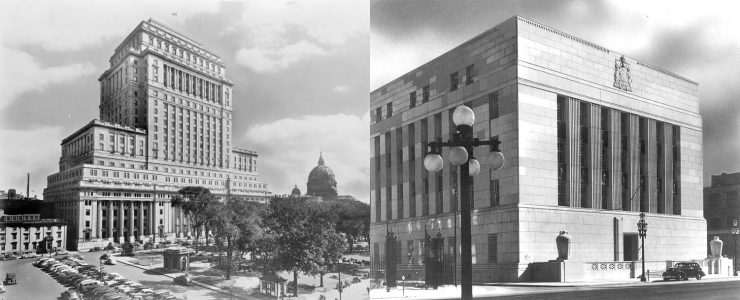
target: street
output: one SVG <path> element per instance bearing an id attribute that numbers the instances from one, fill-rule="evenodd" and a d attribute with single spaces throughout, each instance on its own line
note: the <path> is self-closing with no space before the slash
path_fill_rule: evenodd
<path id="1" fill-rule="evenodd" d="M 16 273 L 18 284 L 6 286 L 6 293 L 0 294 L 0 299 L 4 300 L 21 299 L 57 299 L 66 288 L 61 285 L 52 277 L 38 268 L 35 267 L 31 264 L 37 259 L 18 259 L 20 260 L 0 261 L 0 275 L 4 281 L 6 273 Z"/>
<path id="2" fill-rule="evenodd" d="M 532 294 L 524 294 L 509 296 L 503 296 L 476 298 L 477 299 L 595 299 L 691 299 L 713 300 L 740 299 L 740 281 L 707 281 L 689 281 L 652 284 L 641 284 L 629 286 L 603 286 L 581 287 L 565 287 L 561 288 L 557 291 L 550 291 L 542 293 Z"/>
<path id="3" fill-rule="evenodd" d="M 120 262 L 115 265 L 104 265 L 103 267 L 106 271 L 118 273 L 128 279 L 138 282 L 147 287 L 156 290 L 161 289 L 165 289 L 180 299 L 228 299 L 228 296 L 196 285 L 192 285 L 187 287 L 175 284 L 171 278 L 167 277 L 131 266 L 128 266 Z M 79 252 L 84 257 L 86 262 L 93 265 L 98 265 L 98 259 L 105 251 L 100 252 Z M 119 258 L 115 254 L 113 258 Z"/>

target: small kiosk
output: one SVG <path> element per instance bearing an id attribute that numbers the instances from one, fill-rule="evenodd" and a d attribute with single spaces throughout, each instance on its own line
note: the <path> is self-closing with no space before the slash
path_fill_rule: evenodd
<path id="1" fill-rule="evenodd" d="M 188 270 L 189 264 L 189 250 L 184 247 L 172 247 L 166 249 L 163 253 L 163 267 L 166 271 L 173 272 L 184 272 Z"/>
<path id="2" fill-rule="evenodd" d="M 276 297 L 280 297 L 287 294 L 286 285 L 287 280 L 275 274 L 268 273 L 259 278 L 260 293 Z"/>

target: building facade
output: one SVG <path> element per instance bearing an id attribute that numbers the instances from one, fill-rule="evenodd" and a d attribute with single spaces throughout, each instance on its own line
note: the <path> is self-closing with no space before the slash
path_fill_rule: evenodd
<path id="1" fill-rule="evenodd" d="M 232 138 L 233 83 L 226 75 L 226 68 L 221 59 L 202 45 L 156 21 L 150 19 L 139 24 L 115 50 L 110 59 L 110 67 L 100 77 L 100 120 L 94 120 L 63 140 L 58 173 L 48 176 L 44 199 L 55 203 L 57 215 L 69 221 L 69 249 L 86 248 L 112 242 L 137 241 L 156 237 L 181 238 L 194 234 L 181 210 L 171 207 L 170 200 L 180 188 L 187 186 L 204 186 L 220 198 L 230 195 L 253 201 L 264 201 L 270 194 L 267 185 L 258 178 L 257 152 L 236 147 Z"/>
<path id="2" fill-rule="evenodd" d="M 581 39 L 520 17 L 513 17 L 381 87 L 371 93 L 371 253 L 373 260 L 395 258 L 399 274 L 424 274 L 425 232 L 433 236 L 439 231 L 444 238 L 444 253 L 459 255 L 459 193 L 457 168 L 447 162 L 448 149 L 443 149 L 444 170 L 432 174 L 422 166 L 429 141 L 448 140 L 456 128 L 450 119 L 455 106 L 466 105 L 475 111 L 474 138 L 499 140 L 507 162 L 503 168 L 494 172 L 485 163 L 473 180 L 472 244 L 474 282 L 520 281 L 532 279 L 532 264 L 558 258 L 555 240 L 561 230 L 571 235 L 570 260 L 589 264 L 599 262 L 632 262 L 638 260 L 638 221 L 640 212 L 645 212 L 649 228 L 645 244 L 646 261 L 664 268 L 667 260 L 705 259 L 706 231 L 702 199 L 702 121 L 699 113 L 697 83 Z M 384 252 L 387 230 L 398 236 L 393 254 Z M 489 147 L 477 147 L 473 156 L 486 157 Z"/>
<path id="3" fill-rule="evenodd" d="M 63 250 L 66 245 L 66 240 L 67 230 L 66 221 L 62 219 L 41 219 L 39 214 L 6 215 L 0 209 L 0 256 L 11 255 L 18 255 L 28 253 L 47 253 L 47 248 L 51 251 L 59 250 Z"/>
<path id="4" fill-rule="evenodd" d="M 737 245 L 736 237 L 732 236 L 731 229 L 733 226 L 733 221 L 736 220 L 740 223 L 740 172 L 728 174 L 726 172 L 719 175 L 712 175 L 711 180 L 711 186 L 704 188 L 704 216 L 707 221 L 708 232 L 707 241 L 710 241 L 714 236 L 718 236 L 724 242 L 722 254 L 728 257 L 734 257 Z M 709 254 L 709 247 L 706 252 Z"/>

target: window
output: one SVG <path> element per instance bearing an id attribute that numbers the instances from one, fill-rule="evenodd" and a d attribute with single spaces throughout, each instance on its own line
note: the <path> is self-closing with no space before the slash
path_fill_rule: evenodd
<path id="1" fill-rule="evenodd" d="M 388 118 L 392 117 L 393 113 L 393 105 L 391 101 L 389 104 L 388 102 L 386 106 L 387 110 L 387 114 L 386 118 Z"/>
<path id="2" fill-rule="evenodd" d="M 410 102 L 409 107 L 412 108 L 416 106 L 416 91 L 414 91 L 409 94 Z"/>
<path id="3" fill-rule="evenodd" d="M 499 96 L 498 91 L 494 91 L 494 92 L 488 94 L 489 106 L 489 117 L 490 119 L 494 119 L 499 117 Z"/>
<path id="4" fill-rule="evenodd" d="M 450 91 L 455 91 L 458 87 L 459 81 L 458 72 L 455 72 L 450 74 Z"/>
<path id="5" fill-rule="evenodd" d="M 378 122 L 382 120 L 382 107 L 378 107 L 377 109 L 376 107 L 375 117 L 375 121 Z"/>
<path id="6" fill-rule="evenodd" d="M 430 95 L 429 90 L 429 86 L 427 85 L 425 85 L 422 90 L 422 104 L 425 103 L 427 103 L 429 100 Z"/>
<path id="7" fill-rule="evenodd" d="M 492 179 L 494 180 L 490 180 L 490 206 L 496 206 L 500 205 L 500 196 L 499 179 Z"/>
<path id="8" fill-rule="evenodd" d="M 469 85 L 473 83 L 475 78 L 475 70 L 474 65 L 468 65 L 470 66 L 466 67 L 466 85 Z"/>
<path id="9" fill-rule="evenodd" d="M 86 216 L 90 216 L 91 214 L 91 212 L 88 208 L 85 213 Z"/>
<path id="10" fill-rule="evenodd" d="M 90 227 L 90 222 L 91 221 L 87 220 L 85 222 L 85 227 L 88 228 Z"/>
<path id="11" fill-rule="evenodd" d="M 497 263 L 497 234 L 489 234 L 488 237 L 488 262 L 491 263 Z"/>

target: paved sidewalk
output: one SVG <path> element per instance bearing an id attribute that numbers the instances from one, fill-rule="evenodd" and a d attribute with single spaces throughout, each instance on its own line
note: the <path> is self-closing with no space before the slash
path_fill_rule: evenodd
<path id="1" fill-rule="evenodd" d="M 674 281 L 664 281 L 661 277 L 653 278 L 647 282 L 641 282 L 639 278 L 619 281 L 563 282 L 522 282 L 498 283 L 475 285 L 473 287 L 473 295 L 476 297 L 483 297 L 526 294 L 535 294 L 544 292 L 563 291 L 569 291 L 568 287 L 611 286 L 632 286 L 649 284 L 660 285 L 677 283 Z M 405 291 L 401 286 L 388 291 L 381 289 L 371 290 L 370 295 L 371 299 L 453 299 L 460 296 L 460 286 L 456 287 L 452 286 L 443 286 L 436 289 L 427 289 L 412 287 L 405 287 Z M 709 275 L 700 280 L 681 281 L 682 284 L 696 284 L 708 281 L 740 281 L 740 277 L 732 277 L 717 275 Z"/>
<path id="2" fill-rule="evenodd" d="M 118 262 L 123 264 L 141 269 L 146 271 L 150 271 L 154 273 L 174 279 L 174 278 L 183 274 L 184 273 L 173 273 L 169 274 L 165 273 L 157 272 L 156 269 L 151 269 L 147 266 L 137 264 L 124 260 L 118 260 Z M 229 292 L 212 285 L 206 284 L 193 280 L 192 283 L 201 287 L 211 290 L 219 292 L 229 297 Z M 256 298 L 249 298 L 236 294 L 231 294 L 231 297 L 241 299 L 252 300 Z"/>

